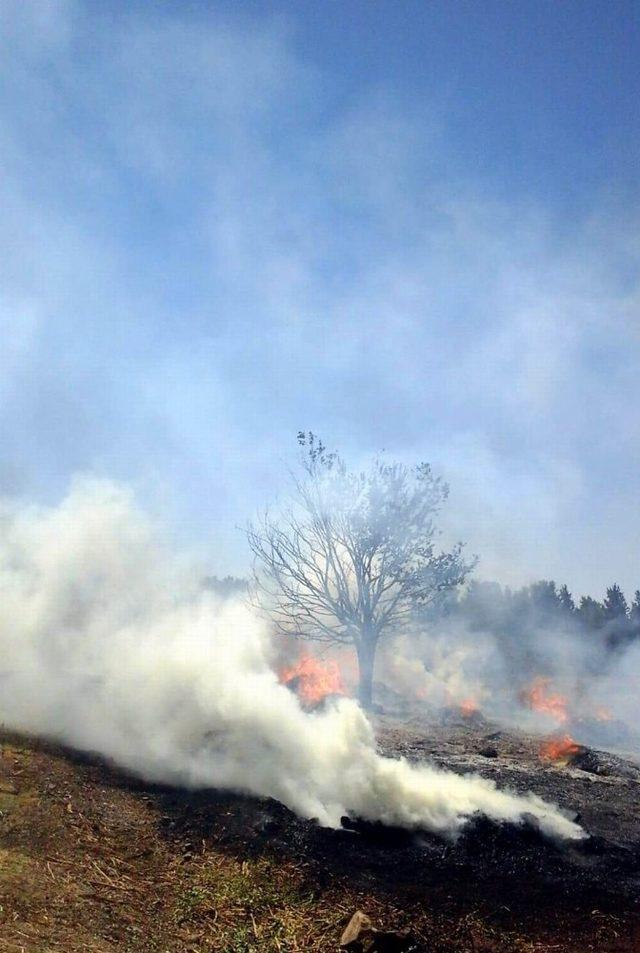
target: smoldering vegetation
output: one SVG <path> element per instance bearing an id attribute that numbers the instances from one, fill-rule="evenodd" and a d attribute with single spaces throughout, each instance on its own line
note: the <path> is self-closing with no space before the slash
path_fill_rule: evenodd
<path id="1" fill-rule="evenodd" d="M 445 712 L 455 709 L 481 713 L 490 718 L 537 733 L 568 731 L 579 741 L 636 755 L 640 755 L 640 735 L 636 728 L 640 714 L 640 618 L 638 593 L 629 608 L 619 586 L 610 586 L 602 603 L 584 596 L 577 607 L 567 589 L 545 580 L 514 592 L 493 583 L 473 581 L 463 593 L 452 594 L 425 623 L 400 635 L 391 645 L 382 648 L 379 669 L 380 678 L 397 694 L 396 704 Z"/>
<path id="2" fill-rule="evenodd" d="M 201 574 L 188 558 L 172 555 L 159 539 L 157 530 L 124 489 L 106 482 L 79 481 L 58 507 L 37 508 L 4 501 L 0 550 L 0 646 L 2 657 L 0 719 L 9 727 L 59 739 L 77 748 L 98 752 L 147 779 L 195 788 L 223 788 L 274 798 L 304 817 L 314 817 L 326 826 L 338 826 L 343 815 L 453 836 L 473 817 L 482 814 L 495 821 L 532 822 L 551 838 L 577 840 L 585 836 L 577 823 L 536 795 L 499 790 L 493 782 L 378 755 L 371 724 L 355 701 L 342 697 L 310 713 L 277 677 L 274 649 L 265 624 L 238 597 L 220 598 L 201 584 Z"/>

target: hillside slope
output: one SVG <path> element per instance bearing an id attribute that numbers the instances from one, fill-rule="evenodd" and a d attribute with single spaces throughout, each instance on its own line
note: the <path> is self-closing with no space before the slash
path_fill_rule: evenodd
<path id="1" fill-rule="evenodd" d="M 125 776 L 97 760 L 5 732 L 0 737 L 0 951 L 51 951 L 57 953 L 133 951 L 300 951 L 337 949 L 341 930 L 355 909 L 362 908 L 381 926 L 411 928 L 417 948 L 444 953 L 459 951 L 638 950 L 640 943 L 636 914 L 630 909 L 615 909 L 610 901 L 571 911 L 539 894 L 529 916 L 508 906 L 498 892 L 484 898 L 470 890 L 464 874 L 437 879 L 428 887 L 409 883 L 415 854 L 406 854 L 402 837 L 378 831 L 373 838 L 347 832 L 327 832 L 294 817 L 278 804 L 227 794 L 178 792 L 145 785 Z M 527 905 L 527 885 L 523 883 L 523 910 Z"/>

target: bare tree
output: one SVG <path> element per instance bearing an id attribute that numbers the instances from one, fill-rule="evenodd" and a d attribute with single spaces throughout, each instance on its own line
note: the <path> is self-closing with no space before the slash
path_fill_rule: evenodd
<path id="1" fill-rule="evenodd" d="M 301 476 L 293 475 L 292 503 L 275 519 L 267 512 L 260 521 L 248 527 L 248 540 L 255 558 L 254 579 L 257 593 L 280 631 L 321 642 L 354 645 L 359 662 L 359 698 L 364 708 L 371 708 L 375 654 L 379 640 L 410 624 L 447 592 L 462 583 L 475 562 L 463 560 L 461 543 L 448 552 L 435 553 L 436 515 L 449 494 L 447 485 L 424 462 L 413 468 L 376 459 L 366 472 L 351 472 L 337 453 L 330 453 L 313 433 L 298 433 L 298 441 L 303 449 Z"/>

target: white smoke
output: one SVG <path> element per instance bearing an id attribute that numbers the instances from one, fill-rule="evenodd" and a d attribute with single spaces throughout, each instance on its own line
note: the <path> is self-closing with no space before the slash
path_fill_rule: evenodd
<path id="1" fill-rule="evenodd" d="M 384 681 L 397 692 L 407 698 L 426 702 L 431 708 L 440 709 L 462 704 L 465 700 L 473 700 L 479 707 L 483 707 L 491 687 L 491 682 L 503 676 L 500 666 L 501 660 L 493 639 L 483 634 L 475 633 L 469 637 L 458 629 L 452 630 L 419 631 L 400 635 L 388 643 L 383 643 L 379 651 L 379 671 L 384 672 Z"/>
<path id="2" fill-rule="evenodd" d="M 517 646 L 517 635 L 513 635 L 511 646 L 494 633 L 469 627 L 461 619 L 440 619 L 430 626 L 399 636 L 380 647 L 378 669 L 387 685 L 404 698 L 414 711 L 423 710 L 433 716 L 470 700 L 487 718 L 504 725 L 543 735 L 565 729 L 565 721 L 578 742 L 617 750 L 629 757 L 637 758 L 639 753 L 637 727 L 640 714 L 640 647 L 635 645 L 616 655 L 586 638 L 584 633 L 560 629 L 542 621 L 527 630 L 527 646 Z M 530 690 L 541 680 L 543 695 L 562 699 L 563 718 L 551 709 L 531 709 Z"/>
<path id="3" fill-rule="evenodd" d="M 356 703 L 345 698 L 321 712 L 304 713 L 294 695 L 279 684 L 270 664 L 272 650 L 262 622 L 241 602 L 219 601 L 195 584 L 197 574 L 185 559 L 175 559 L 159 544 L 153 524 L 136 508 L 129 493 L 109 482 L 78 481 L 59 507 L 44 509 L 4 503 L 0 517 L 0 717 L 7 726 L 60 739 L 78 748 L 97 751 L 147 779 L 197 787 L 222 787 L 275 798 L 305 817 L 316 817 L 324 825 L 337 826 L 342 814 L 454 835 L 478 811 L 498 821 L 520 822 L 530 816 L 548 836 L 578 840 L 584 833 L 556 808 L 531 795 L 523 797 L 497 790 L 493 783 L 378 756 L 371 726 Z"/>

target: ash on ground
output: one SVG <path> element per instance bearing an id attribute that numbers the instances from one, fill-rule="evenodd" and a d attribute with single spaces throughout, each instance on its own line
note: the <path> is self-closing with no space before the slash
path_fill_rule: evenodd
<path id="1" fill-rule="evenodd" d="M 294 856 L 307 866 L 314 881 L 322 884 L 339 877 L 408 906 L 426 902 L 451 913 L 471 907 L 498 922 L 502 916 L 516 917 L 521 924 L 547 917 L 550 924 L 563 917 L 592 917 L 595 910 L 628 918 L 640 937 L 640 767 L 633 761 L 611 753 L 582 746 L 569 762 L 556 763 L 540 758 L 542 738 L 510 730 L 487 721 L 479 712 L 466 716 L 452 711 L 445 721 L 414 716 L 410 722 L 378 712 L 373 719 L 381 754 L 435 765 L 461 774 L 475 773 L 517 793 L 533 792 L 556 804 L 578 820 L 590 836 L 582 842 L 561 846 L 544 839 L 533 825 L 497 825 L 481 817 L 473 818 L 456 842 L 447 842 L 427 833 L 393 829 L 344 817 L 342 830 L 329 830 L 301 819 L 278 803 L 209 792 L 186 794 L 168 790 L 164 796 L 166 834 L 193 842 L 210 839 L 233 850 Z"/>

